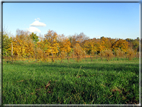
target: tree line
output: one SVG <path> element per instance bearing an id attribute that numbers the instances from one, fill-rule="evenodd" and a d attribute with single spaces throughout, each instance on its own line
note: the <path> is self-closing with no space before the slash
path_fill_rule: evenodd
<path id="1" fill-rule="evenodd" d="M 18 60 L 26 58 L 26 59 L 30 59 L 44 61 L 48 61 L 49 57 L 51 57 L 54 63 L 55 57 L 63 60 L 66 56 L 68 58 L 73 57 L 71 58 L 77 57 L 77 61 L 78 61 L 82 58 L 80 57 L 92 56 L 100 56 L 101 58 L 106 57 L 107 60 L 111 60 L 110 59 L 115 56 L 118 59 L 124 56 L 125 56 L 131 60 L 131 59 L 135 57 L 139 57 L 139 43 L 140 39 L 139 38 L 133 39 L 128 38 L 126 39 L 115 39 L 104 37 L 99 38 L 101 39 L 97 39 L 95 38 L 91 39 L 88 37 L 83 33 L 72 35 L 68 37 L 67 37 L 63 34 L 60 35 L 55 32 L 56 31 L 50 30 L 42 37 L 36 36 L 38 35 L 34 33 L 30 33 L 26 31 L 20 30 L 19 29 L 16 31 L 16 35 L 15 37 L 11 37 L 6 33 L 3 34 L 3 42 L 2 46 L 3 50 L 2 55 L 3 53 L 3 58 L 9 57 L 14 58 Z"/>

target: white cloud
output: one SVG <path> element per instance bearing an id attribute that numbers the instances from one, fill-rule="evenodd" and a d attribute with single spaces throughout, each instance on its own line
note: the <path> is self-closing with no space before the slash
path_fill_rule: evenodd
<path id="1" fill-rule="evenodd" d="M 34 26 L 45 26 L 47 25 L 41 22 L 39 22 L 40 18 L 39 18 L 35 19 L 35 21 L 31 24 L 29 25 Z"/>
<path id="2" fill-rule="evenodd" d="M 40 33 L 41 32 L 38 28 L 34 27 L 29 27 L 28 30 L 30 32 L 36 32 Z"/>

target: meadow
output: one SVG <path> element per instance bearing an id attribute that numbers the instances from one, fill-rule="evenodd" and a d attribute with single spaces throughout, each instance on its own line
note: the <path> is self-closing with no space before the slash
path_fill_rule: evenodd
<path id="1" fill-rule="evenodd" d="M 70 59 L 69 64 L 67 60 L 63 60 L 63 64 L 59 61 L 51 62 L 41 62 L 35 63 L 37 62 L 20 61 L 16 61 L 12 63 L 3 61 L 3 91 L 2 89 L 3 97 L 3 104 L 138 104 L 139 102 L 139 59 L 135 58 L 132 60 L 120 59 L 122 60 L 113 59 L 109 61 L 105 60 L 101 61 L 101 59 L 96 59 L 92 61 L 90 58 L 87 58 L 87 61 L 83 59 L 82 61 L 78 62 L 74 60 Z"/>

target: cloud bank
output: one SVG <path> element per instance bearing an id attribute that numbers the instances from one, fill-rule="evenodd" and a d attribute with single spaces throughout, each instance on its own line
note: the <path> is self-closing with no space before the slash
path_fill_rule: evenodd
<path id="1" fill-rule="evenodd" d="M 29 27 L 28 30 L 30 32 L 36 32 L 40 33 L 41 32 L 38 28 L 34 27 Z"/>
<path id="2" fill-rule="evenodd" d="M 31 24 L 29 25 L 34 26 L 41 26 L 45 27 L 47 25 L 41 22 L 38 22 L 40 21 L 35 19 L 35 21 Z M 38 19 L 39 19 L 39 18 L 38 17 Z"/>
<path id="3" fill-rule="evenodd" d="M 47 25 L 41 22 L 39 22 L 40 18 L 35 19 L 35 21 L 32 24 L 30 24 L 30 27 L 28 29 L 29 32 L 36 32 L 39 33 L 42 32 L 37 27 L 42 26 L 42 27 L 45 27 Z M 36 26 L 38 26 L 36 27 Z"/>

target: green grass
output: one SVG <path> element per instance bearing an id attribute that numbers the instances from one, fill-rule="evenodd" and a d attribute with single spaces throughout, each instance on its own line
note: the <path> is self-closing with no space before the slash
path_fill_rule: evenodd
<path id="1" fill-rule="evenodd" d="M 130 61 L 126 60 L 118 60 L 120 61 L 114 60 L 108 61 L 104 60 L 102 61 L 99 59 L 91 61 L 90 59 L 87 59 L 87 63 L 84 59 L 78 63 L 72 59 L 68 64 L 66 59 L 61 64 L 59 60 L 54 63 L 50 62 L 51 63 L 31 63 L 19 61 L 13 63 L 9 63 L 3 62 L 3 104 L 124 104 L 139 103 L 139 60 L 135 59 Z M 47 89 L 45 87 L 51 79 L 51 83 Z"/>

